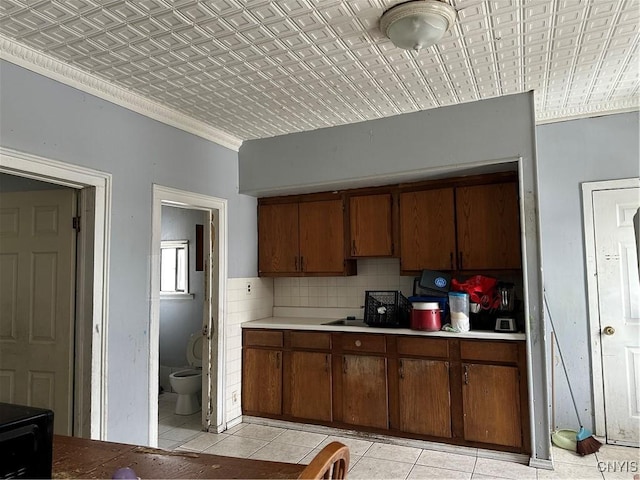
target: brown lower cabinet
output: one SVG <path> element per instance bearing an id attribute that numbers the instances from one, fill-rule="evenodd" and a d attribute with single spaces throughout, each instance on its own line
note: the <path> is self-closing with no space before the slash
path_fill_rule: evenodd
<path id="1" fill-rule="evenodd" d="M 517 367 L 463 363 L 464 380 L 462 389 L 464 418 L 464 439 L 471 441 L 516 447 L 522 447 L 521 418 L 519 388 L 519 375 Z"/>
<path id="2" fill-rule="evenodd" d="M 346 424 L 387 429 L 389 420 L 387 393 L 387 377 L 386 358 L 377 356 L 357 355 L 342 355 L 341 360 L 342 364 L 341 387 L 342 421 Z"/>
<path id="3" fill-rule="evenodd" d="M 524 341 L 507 341 L 428 337 L 407 335 L 255 329 L 243 329 L 243 357 L 242 398 L 243 414 L 347 428 L 461 445 L 530 454 L 525 345 Z"/>
<path id="4" fill-rule="evenodd" d="M 243 410 L 275 415 L 282 415 L 282 352 L 277 350 L 270 350 L 246 348 L 243 353 L 243 386 L 242 390 Z"/>
<path id="5" fill-rule="evenodd" d="M 406 432 L 448 438 L 452 437 L 451 420 L 451 411 L 449 377 L 449 362 L 431 360 L 400 358 L 399 363 L 399 387 L 398 391 L 399 407 L 399 420 L 400 430 Z"/>
<path id="6" fill-rule="evenodd" d="M 290 355 L 290 376 L 288 380 L 290 387 L 290 414 L 295 417 L 304 419 L 328 421 L 332 421 L 332 380 L 331 353 L 300 351 L 292 351 Z"/>

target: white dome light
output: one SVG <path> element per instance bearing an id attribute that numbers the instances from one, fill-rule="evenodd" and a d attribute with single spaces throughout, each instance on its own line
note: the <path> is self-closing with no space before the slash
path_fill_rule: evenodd
<path id="1" fill-rule="evenodd" d="M 400 4 L 386 11 L 380 19 L 380 29 L 398 48 L 417 51 L 428 47 L 438 42 L 454 23 L 456 16 L 456 10 L 449 5 L 437 0 L 416 0 Z"/>

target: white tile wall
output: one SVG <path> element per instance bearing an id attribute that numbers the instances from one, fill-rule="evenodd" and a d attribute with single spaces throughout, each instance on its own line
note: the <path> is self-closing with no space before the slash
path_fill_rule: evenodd
<path id="1" fill-rule="evenodd" d="M 274 307 L 320 307 L 361 308 L 364 304 L 366 290 L 400 290 L 407 297 L 412 295 L 414 276 L 400 276 L 399 258 L 384 259 L 358 259 L 357 264 L 358 275 L 349 277 L 315 277 L 293 278 L 274 278 Z"/>
<path id="2" fill-rule="evenodd" d="M 241 357 L 242 347 L 241 324 L 249 321 L 272 316 L 273 306 L 273 280 L 269 278 L 233 278 L 227 280 L 227 300 L 226 335 L 226 391 L 227 423 L 241 416 Z M 248 293 L 248 285 L 250 285 L 250 293 Z"/>

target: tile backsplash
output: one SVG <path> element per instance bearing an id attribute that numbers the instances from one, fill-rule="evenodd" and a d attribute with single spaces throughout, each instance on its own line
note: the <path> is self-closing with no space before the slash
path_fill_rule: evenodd
<path id="1" fill-rule="evenodd" d="M 227 281 L 226 357 L 226 399 L 227 421 L 232 423 L 241 417 L 241 379 L 242 337 L 241 323 L 273 316 L 299 316 L 329 318 L 337 318 L 348 315 L 355 315 L 362 319 L 366 290 L 399 290 L 407 297 L 412 296 L 414 276 L 400 276 L 399 258 L 372 258 L 357 260 L 358 275 L 349 277 L 328 277 L 232 278 Z M 501 278 L 501 280 L 512 281 L 520 288 L 522 277 L 516 276 L 512 278 Z"/>
<path id="2" fill-rule="evenodd" d="M 227 307 L 226 330 L 226 399 L 227 421 L 230 422 L 241 416 L 241 371 L 242 345 L 241 324 L 245 322 L 272 316 L 273 306 L 273 280 L 269 278 L 231 278 L 227 280 Z"/>
<path id="3" fill-rule="evenodd" d="M 342 277 L 291 277 L 274 279 L 274 307 L 310 307 L 321 308 L 325 307 L 358 308 L 364 306 L 365 290 L 400 290 L 407 297 L 413 293 L 413 276 L 399 276 L 399 259 L 395 258 L 358 259 L 357 264 L 358 276 Z"/>

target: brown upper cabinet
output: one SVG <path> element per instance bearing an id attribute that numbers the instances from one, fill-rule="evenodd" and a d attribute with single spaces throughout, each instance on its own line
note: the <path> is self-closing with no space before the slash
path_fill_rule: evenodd
<path id="1" fill-rule="evenodd" d="M 328 200 L 306 201 L 288 203 L 258 204 L 258 244 L 259 272 L 260 276 L 277 275 L 299 276 L 304 275 L 342 275 L 351 273 L 351 267 L 345 260 L 345 244 L 343 200 L 340 198 Z"/>
<path id="2" fill-rule="evenodd" d="M 459 253 L 458 269 L 472 270 L 485 269 L 516 269 L 521 267 L 519 208 L 517 182 L 459 187 L 455 190 L 458 249 Z"/>
<path id="3" fill-rule="evenodd" d="M 454 192 L 453 188 L 444 188 L 400 193 L 400 232 L 401 254 L 401 271 L 416 271 L 424 269 L 445 270 L 452 270 L 456 268 L 456 252 Z"/>
<path id="4" fill-rule="evenodd" d="M 446 270 L 472 270 L 517 269 L 521 267 L 520 248 L 520 231 L 517 182 L 505 182 L 501 183 L 451 187 L 400 193 L 400 221 L 401 271 L 418 271 L 423 269 Z"/>
<path id="5" fill-rule="evenodd" d="M 294 273 L 299 271 L 299 240 L 298 203 L 286 204 L 259 205 L 258 210 L 259 226 L 258 224 L 259 268 L 259 274 L 280 273 Z"/>
<path id="6" fill-rule="evenodd" d="M 513 171 L 494 174 L 463 177 L 335 192 L 260 199 L 258 203 L 258 259 L 260 276 L 331 276 L 356 274 L 356 259 L 363 257 L 385 257 L 400 256 L 402 274 L 412 274 L 424 269 L 459 271 L 511 270 L 521 268 L 521 244 L 517 177 Z"/>
<path id="7" fill-rule="evenodd" d="M 384 257 L 393 256 L 394 252 L 393 233 L 393 196 L 389 193 L 370 195 L 349 196 L 349 213 L 350 235 L 349 249 L 351 257 Z"/>

